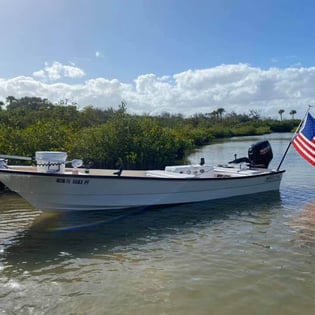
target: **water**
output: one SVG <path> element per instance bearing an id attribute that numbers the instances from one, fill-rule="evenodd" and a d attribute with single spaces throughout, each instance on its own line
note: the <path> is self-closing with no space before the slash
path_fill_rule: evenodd
<path id="1" fill-rule="evenodd" d="M 93 212 L 61 214 L 44 214 L 35 210 L 19 197 L 13 193 L 0 195 L 0 314 L 197 314 L 315 314 L 315 196 L 314 179 L 315 169 L 302 160 L 292 147 L 282 167 L 287 169 L 279 192 L 190 205 L 127 211 Z M 236 152 L 240 158 L 251 143 L 263 137 L 233 138 L 229 141 L 206 147 L 191 156 L 192 162 L 197 162 L 203 156 L 209 164 L 232 160 Z M 269 137 L 274 153 L 273 167 L 277 167 L 291 135 L 283 134 Z"/>

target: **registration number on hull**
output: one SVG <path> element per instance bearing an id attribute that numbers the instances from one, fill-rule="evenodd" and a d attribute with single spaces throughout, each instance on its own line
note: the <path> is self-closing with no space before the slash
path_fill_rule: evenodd
<path id="1" fill-rule="evenodd" d="M 56 181 L 57 183 L 64 184 L 70 184 L 83 185 L 87 185 L 89 184 L 89 180 L 87 179 L 75 179 L 61 178 L 57 178 Z"/>

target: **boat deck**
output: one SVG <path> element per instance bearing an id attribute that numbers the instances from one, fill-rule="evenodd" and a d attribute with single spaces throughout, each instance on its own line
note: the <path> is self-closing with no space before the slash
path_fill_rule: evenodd
<path id="1" fill-rule="evenodd" d="M 104 176 L 117 176 L 117 174 L 114 174 L 119 170 L 115 169 L 80 169 L 66 168 L 65 170 L 65 174 L 83 175 Z M 42 172 L 38 170 L 36 166 L 13 166 L 11 165 L 7 168 L 15 171 L 28 172 L 42 173 Z M 142 170 L 123 170 L 121 175 L 125 176 L 142 177 L 146 176 L 146 171 Z"/>
<path id="2" fill-rule="evenodd" d="M 153 170 L 149 171 L 145 170 L 123 170 L 121 174 L 122 177 L 145 177 L 168 178 L 182 178 L 180 179 L 189 178 L 221 178 L 254 176 L 257 175 L 270 173 L 273 171 L 269 169 L 255 168 L 240 168 L 228 166 L 218 166 L 214 167 L 212 171 L 199 175 L 181 173 L 167 172 L 163 170 Z M 71 175 L 81 175 L 104 176 L 111 176 L 115 177 L 119 176 L 117 175 L 118 169 L 80 169 L 66 168 L 64 174 Z M 43 173 L 35 166 L 10 166 L 7 168 L 16 171 L 35 173 Z"/>

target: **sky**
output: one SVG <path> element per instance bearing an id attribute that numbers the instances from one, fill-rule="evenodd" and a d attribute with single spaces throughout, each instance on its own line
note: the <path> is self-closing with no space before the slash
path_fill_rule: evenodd
<path id="1" fill-rule="evenodd" d="M 187 116 L 209 113 L 219 108 L 224 108 L 225 112 L 247 113 L 253 110 L 265 117 L 279 117 L 278 110 L 285 110 L 282 118 L 290 118 L 290 110 L 297 110 L 296 117 L 302 117 L 308 105 L 315 105 L 315 1 L 308 0 L 123 0 L 0 0 L 0 101 L 5 102 L 7 96 L 21 97 L 32 96 L 47 98 L 54 103 L 65 101 L 69 104 L 75 103 L 80 109 L 90 105 L 99 108 L 117 108 L 122 101 L 126 103 L 129 113 L 158 115 L 164 112 L 177 113 Z"/>

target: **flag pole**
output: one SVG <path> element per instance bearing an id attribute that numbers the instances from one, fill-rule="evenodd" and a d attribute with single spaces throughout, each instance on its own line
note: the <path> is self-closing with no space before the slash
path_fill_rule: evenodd
<path id="1" fill-rule="evenodd" d="M 277 168 L 277 170 L 278 172 L 286 156 L 291 145 L 293 141 L 300 129 L 308 114 L 312 106 L 310 105 L 308 105 L 308 108 L 305 114 L 303 119 L 300 122 L 294 134 L 291 138 L 289 143 L 285 151 L 279 164 Z"/>

